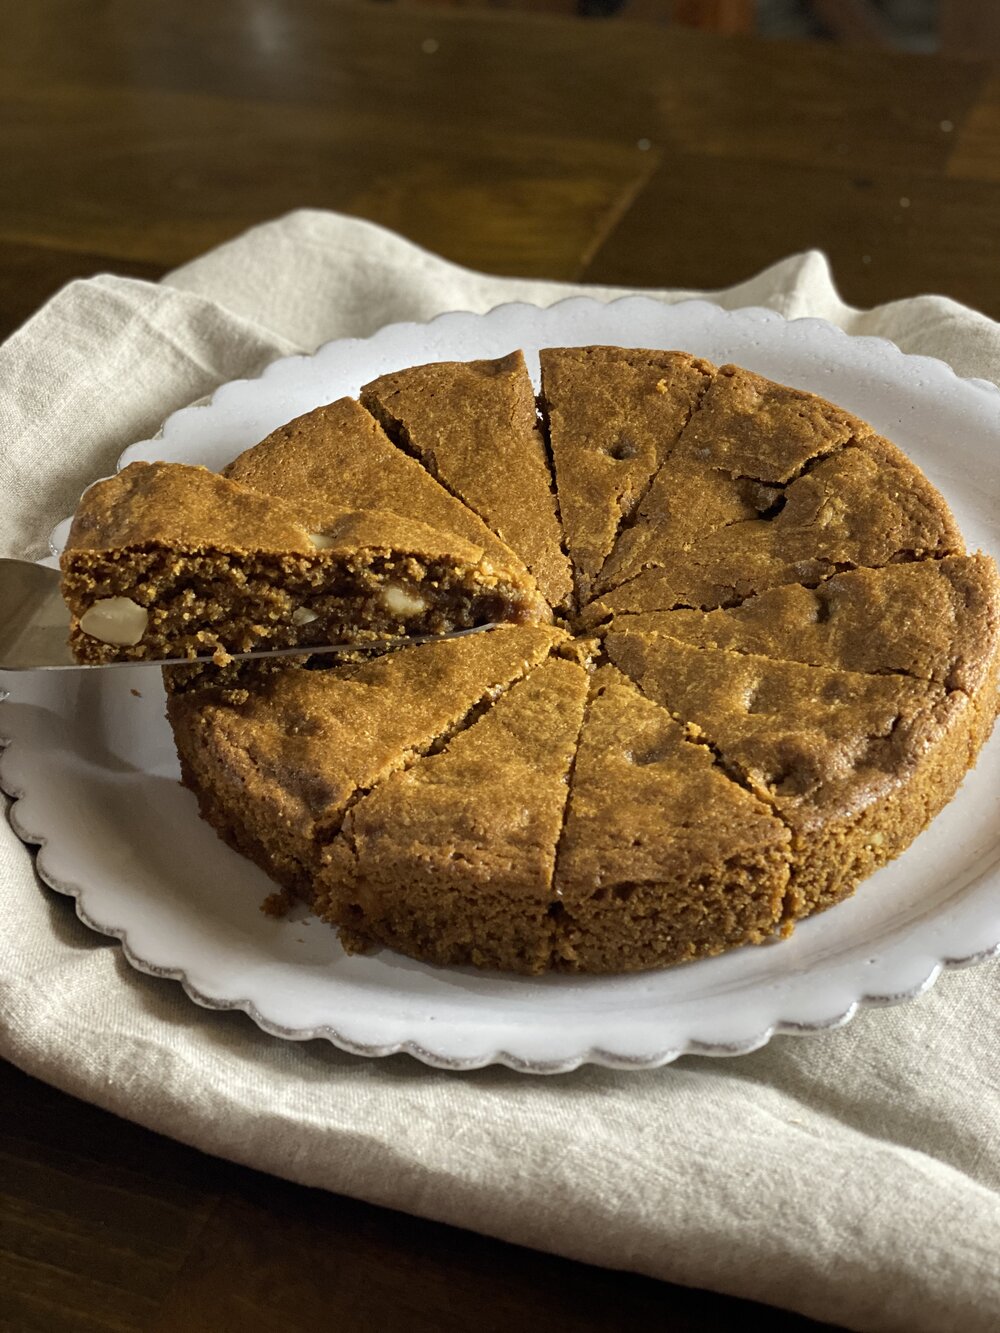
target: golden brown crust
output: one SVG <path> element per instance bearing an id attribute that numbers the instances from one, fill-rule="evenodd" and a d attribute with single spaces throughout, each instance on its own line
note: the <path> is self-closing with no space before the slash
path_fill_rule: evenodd
<path id="1" fill-rule="evenodd" d="M 687 643 L 860 672 L 907 675 L 971 693 L 981 688 L 985 672 L 996 655 L 1000 634 L 1000 581 L 994 561 L 980 554 L 847 571 L 812 587 L 786 585 L 766 591 L 731 608 L 707 612 L 684 610 L 618 616 L 613 623 L 618 633 L 662 631 Z"/>
<path id="2" fill-rule="evenodd" d="M 344 398 L 296 418 L 232 461 L 224 474 L 256 490 L 280 498 L 306 518 L 329 507 L 386 510 L 421 522 L 443 532 L 453 533 L 486 552 L 493 563 L 506 568 L 524 568 L 517 556 L 468 508 L 449 494 L 422 466 L 392 445 L 375 419 L 353 399 Z"/>
<path id="3" fill-rule="evenodd" d="M 575 970 L 600 972 L 638 970 L 677 962 L 768 939 L 780 927 L 789 872 L 789 831 L 765 803 L 726 777 L 707 748 L 691 741 L 666 710 L 645 697 L 612 666 L 597 671 L 576 757 L 565 833 L 560 845 L 555 884 L 560 903 L 555 944 L 556 965 Z"/>
<path id="4" fill-rule="evenodd" d="M 656 470 L 667 459 L 710 382 L 715 367 L 686 353 L 607 347 L 547 348 L 540 352 L 542 380 L 541 405 L 548 429 L 557 482 L 561 519 L 573 565 L 578 601 L 589 601 L 593 584 L 613 547 L 623 521 L 630 520 Z"/>
<path id="5" fill-rule="evenodd" d="M 607 591 L 646 568 L 660 550 L 685 549 L 707 534 L 734 523 L 755 519 L 778 503 L 788 486 L 810 466 L 871 431 L 861 421 L 820 397 L 768 380 L 736 366 L 721 366 L 670 455 L 657 472 L 631 526 L 625 532 L 600 573 L 600 588 Z"/>
<path id="6" fill-rule="evenodd" d="M 84 493 L 72 523 L 62 563 L 67 564 L 76 552 L 99 552 L 154 544 L 179 548 L 288 551 L 311 551 L 308 533 L 294 510 L 199 466 L 160 462 L 136 462 L 112 477 L 97 482 Z"/>
<path id="7" fill-rule="evenodd" d="M 343 928 L 342 938 L 354 949 L 381 943 L 438 964 L 466 964 L 534 974 L 552 966 L 556 898 L 552 881 L 567 796 L 567 779 L 579 734 L 588 683 L 587 672 L 571 662 L 553 656 L 512 687 L 471 728 L 458 734 L 442 751 L 396 773 L 351 808 L 317 885 L 317 914 Z"/>
<path id="8" fill-rule="evenodd" d="M 563 551 L 551 475 L 536 414 L 534 393 L 521 351 L 493 361 L 445 362 L 415 367 L 380 377 L 362 388 L 360 397 L 393 442 L 420 459 L 431 474 L 475 513 L 521 558 L 535 577 L 542 593 L 553 607 L 568 607 L 571 590 L 570 565 Z"/>
<path id="9" fill-rule="evenodd" d="M 542 353 L 561 508 L 580 591 L 605 590 L 579 615 L 575 638 L 545 627 L 509 628 L 330 670 L 242 667 L 214 677 L 172 675 L 170 710 L 185 778 L 218 831 L 341 927 L 348 948 L 383 943 L 429 961 L 533 970 L 621 971 L 658 966 L 764 940 L 850 893 L 857 881 L 903 850 L 954 792 L 991 728 L 999 706 L 1000 582 L 989 557 L 967 555 L 946 503 L 898 449 L 841 408 L 730 366 L 718 370 L 685 354 L 591 348 Z M 228 475 L 281 502 L 269 519 L 307 528 L 336 508 L 383 508 L 406 522 L 430 522 L 453 555 L 469 542 L 499 569 L 506 546 L 353 403 L 339 402 L 290 424 L 235 462 Z M 426 437 L 410 443 L 453 489 L 472 496 L 475 440 L 449 445 L 447 477 Z M 359 550 L 388 530 L 388 520 L 355 513 L 336 520 Z M 417 381 L 422 398 L 442 387 L 427 368 L 420 376 L 383 379 L 370 388 L 382 401 Z M 466 375 L 453 366 L 442 369 L 444 401 L 470 434 L 472 417 L 448 391 Z M 470 385 L 481 375 L 522 376 L 518 357 L 469 369 Z M 538 493 L 529 475 L 510 497 Z M 515 540 L 494 512 L 492 526 Z"/>
<path id="10" fill-rule="evenodd" d="M 974 698 L 929 681 L 842 671 L 683 643 L 663 633 L 610 633 L 605 641 L 612 661 L 715 751 L 733 777 L 770 803 L 792 831 L 794 858 L 790 888 L 794 915 L 806 915 L 841 900 L 866 875 L 898 854 L 951 796 L 967 768 L 974 737 L 983 735 L 983 717 L 996 712 L 996 665 Z"/>
<path id="11" fill-rule="evenodd" d="M 206 687 L 170 695 L 167 711 L 181 758 L 183 779 L 198 795 L 202 814 L 224 838 L 249 855 L 283 885 L 308 897 L 350 801 L 430 748 L 445 734 L 466 722 L 475 709 L 535 666 L 563 636 L 557 629 L 540 627 L 502 627 L 480 634 L 402 649 L 368 664 L 319 670 L 283 669 L 262 673 L 256 681 L 246 672 L 234 691 Z"/>
<path id="12" fill-rule="evenodd" d="M 814 584 L 846 568 L 883 566 L 894 562 L 963 553 L 963 541 L 947 505 L 918 469 L 889 442 L 872 435 L 857 438 L 791 482 L 769 516 L 743 520 L 718 529 L 683 549 L 646 545 L 628 568 L 616 571 L 625 580 L 598 597 L 582 612 L 581 624 L 593 626 L 615 614 L 688 608 L 707 610 L 731 605 L 782 584 Z"/>

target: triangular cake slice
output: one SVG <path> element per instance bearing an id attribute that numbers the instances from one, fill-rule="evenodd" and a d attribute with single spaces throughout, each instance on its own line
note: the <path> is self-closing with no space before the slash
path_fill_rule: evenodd
<path id="1" fill-rule="evenodd" d="M 895 562 L 964 553 L 962 538 L 943 498 L 892 443 L 870 435 L 838 450 L 789 485 L 774 516 L 739 522 L 710 533 L 690 547 L 648 552 L 643 572 L 591 602 L 581 617 L 583 624 L 595 625 L 615 614 L 680 608 L 711 609 L 732 605 L 772 587 L 794 583 L 816 583 L 846 568 L 883 566 Z"/>
<path id="2" fill-rule="evenodd" d="M 670 453 L 709 384 L 714 367 L 686 353 L 596 346 L 541 350 L 541 406 L 549 434 L 563 528 L 573 564 L 578 601 L 585 602 L 623 524 L 631 518 L 654 474 Z"/>
<path id="3" fill-rule="evenodd" d="M 858 882 L 904 849 L 954 793 L 992 725 L 996 700 L 946 691 L 935 683 L 896 676 L 881 676 L 835 670 L 720 649 L 692 647 L 665 634 L 611 633 L 605 639 L 610 659 L 636 681 L 647 696 L 661 704 L 715 750 L 727 770 L 770 803 L 792 831 L 794 865 L 791 886 L 799 916 L 825 908 L 851 893 Z"/>
<path id="4" fill-rule="evenodd" d="M 655 476 L 634 518 L 601 571 L 600 588 L 607 590 L 640 572 L 663 550 L 683 549 L 719 528 L 766 514 L 780 503 L 787 487 L 820 459 L 833 454 L 857 436 L 872 433 L 859 419 L 817 396 L 771 381 L 738 366 L 721 366 L 676 445 Z"/>
<path id="5" fill-rule="evenodd" d="M 588 683 L 587 671 L 566 659 L 550 658 L 504 694 L 480 720 L 457 736 L 441 751 L 393 775 L 350 809 L 320 879 L 315 908 L 320 916 L 339 926 L 347 948 L 366 948 L 379 943 L 428 961 L 533 973 L 551 966 L 553 921 L 552 875 L 567 795 L 567 780 L 581 724 Z"/>
<path id="6" fill-rule="evenodd" d="M 343 398 L 309 412 L 276 429 L 261 442 L 242 453 L 224 470 L 227 476 L 250 487 L 285 500 L 304 515 L 311 505 L 388 511 L 422 522 L 442 532 L 452 533 L 481 548 L 496 565 L 508 568 L 523 563 L 477 516 L 436 481 L 420 463 L 404 454 L 390 442 L 375 419 L 355 399 Z"/>
<path id="7" fill-rule="evenodd" d="M 590 972 L 619 972 L 661 966 L 769 939 L 781 925 L 789 873 L 789 831 L 766 803 L 726 776 L 708 748 L 691 740 L 665 709 L 648 699 L 612 666 L 596 672 L 573 773 L 565 832 L 560 844 L 555 882 L 559 905 L 556 944 L 560 966 Z"/>
<path id="8" fill-rule="evenodd" d="M 477 710 L 538 664 L 565 635 L 551 627 L 501 627 L 479 634 L 405 648 L 365 665 L 318 670 L 289 667 L 261 674 L 251 689 L 197 689 L 169 696 L 168 713 L 181 762 L 183 781 L 197 794 L 202 816 L 231 844 L 257 862 L 282 885 L 307 897 L 351 801 L 476 717 Z"/>
<path id="9" fill-rule="evenodd" d="M 766 591 L 734 607 L 707 612 L 680 610 L 616 617 L 613 628 L 620 632 L 663 632 L 683 642 L 858 672 L 906 675 L 974 694 L 988 676 L 1000 647 L 1000 583 L 995 562 L 981 554 L 854 570 L 836 575 L 814 587 L 787 585 Z"/>
<path id="10" fill-rule="evenodd" d="M 472 510 L 529 567 L 545 597 L 553 607 L 568 606 L 571 590 L 570 566 L 562 547 L 551 473 L 537 419 L 534 392 L 521 351 L 499 359 L 422 365 L 385 375 L 364 386 L 359 397 L 394 443 L 420 460 L 436 480 Z"/>
<path id="11" fill-rule="evenodd" d="M 224 655 L 264 648 L 316 645 L 455 631 L 500 621 L 523 622 L 550 618 L 549 608 L 519 564 L 499 566 L 464 539 L 390 512 L 340 510 L 312 502 L 306 512 L 203 468 L 163 463 L 135 463 L 84 494 L 61 562 L 63 593 L 72 613 L 71 645 L 78 660 L 90 662 Z"/>

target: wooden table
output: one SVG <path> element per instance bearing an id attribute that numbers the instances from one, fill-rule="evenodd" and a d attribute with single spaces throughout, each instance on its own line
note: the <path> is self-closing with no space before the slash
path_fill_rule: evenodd
<path id="1" fill-rule="evenodd" d="M 153 278 L 254 223 L 301 205 L 335 208 L 381 222 L 456 261 L 496 272 L 652 286 L 721 287 L 806 246 L 826 249 L 844 298 L 860 306 L 934 289 L 1000 317 L 996 222 L 1000 214 L 1000 75 L 990 66 L 840 49 L 728 40 L 652 26 L 390 5 L 339 6 L 332 0 L 107 0 L 34 0 L 0 10 L 0 332 L 9 332 L 65 281 L 101 270 Z M 211 1159 L 52 1091 L 8 1067 L 3 1073 L 0 1323 L 18 1330 L 292 1330 L 312 1328 L 411 1330 L 730 1328 L 755 1312 L 745 1303 L 588 1268 L 299 1187 Z M 776 1312 L 766 1326 L 776 1330 L 820 1327 Z"/>

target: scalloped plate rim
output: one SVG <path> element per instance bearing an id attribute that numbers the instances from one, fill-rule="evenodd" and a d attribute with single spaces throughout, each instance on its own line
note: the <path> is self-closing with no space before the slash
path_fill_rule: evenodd
<path id="1" fill-rule="evenodd" d="M 101 924 L 89 915 L 82 901 L 85 889 L 58 879 L 47 870 L 42 857 L 48 840 L 21 829 L 15 812 L 22 795 L 6 783 L 1 760 L 11 743 L 0 737 L 0 788 L 13 802 L 8 818 L 15 833 L 27 846 L 35 846 L 37 874 L 50 889 L 72 899 L 76 916 L 87 929 L 118 942 L 127 961 L 136 971 L 155 978 L 178 981 L 190 1000 L 201 1008 L 218 1012 L 243 1012 L 266 1034 L 290 1041 L 325 1040 L 346 1053 L 367 1058 L 380 1058 L 407 1053 L 432 1068 L 454 1072 L 468 1072 L 498 1064 L 520 1073 L 567 1074 L 589 1064 L 605 1068 L 638 1072 L 660 1068 L 686 1055 L 725 1058 L 741 1056 L 765 1047 L 776 1035 L 809 1036 L 844 1028 L 864 1009 L 893 1007 L 908 1003 L 929 992 L 945 972 L 965 969 L 1000 957 L 1000 937 L 996 944 L 964 957 L 946 957 L 933 961 L 926 977 L 908 989 L 890 993 L 863 993 L 842 1011 L 822 1020 L 803 1022 L 790 1019 L 778 1019 L 750 1038 L 735 1042 L 709 1042 L 691 1038 L 678 1046 L 636 1057 L 591 1047 L 577 1056 L 549 1061 L 523 1059 L 502 1049 L 480 1056 L 457 1058 L 410 1040 L 379 1044 L 359 1042 L 329 1024 L 306 1028 L 293 1028 L 267 1020 L 252 999 L 224 1000 L 207 995 L 192 984 L 182 968 L 163 966 L 143 958 L 130 945 L 127 928 Z"/>
<path id="2" fill-rule="evenodd" d="M 645 1070 L 661 1067 L 684 1055 L 736 1056 L 763 1047 L 776 1035 L 813 1035 L 845 1026 L 863 1009 L 907 1003 L 930 990 L 944 972 L 973 966 L 1000 956 L 1000 920 L 995 942 L 967 954 L 933 957 L 923 978 L 903 990 L 865 991 L 826 1018 L 806 1021 L 786 1017 L 770 1022 L 752 1036 L 736 1042 L 690 1040 L 636 1056 L 592 1046 L 569 1057 L 549 1061 L 523 1058 L 503 1048 L 461 1058 L 411 1039 L 375 1044 L 355 1041 L 344 1031 L 329 1024 L 296 1028 L 270 1021 L 252 998 L 226 999 L 211 996 L 193 985 L 182 967 L 167 967 L 144 958 L 129 943 L 128 928 L 101 924 L 89 913 L 83 900 L 89 889 L 58 879 L 45 866 L 48 837 L 23 830 L 17 810 L 23 795 L 6 780 L 7 759 L 18 744 L 16 737 L 0 754 L 0 787 L 11 797 L 10 822 L 18 838 L 38 846 L 36 861 L 39 877 L 54 890 L 74 899 L 76 915 L 87 928 L 118 941 L 128 962 L 140 973 L 177 980 L 193 1003 L 210 1010 L 243 1012 L 266 1033 L 287 1040 L 321 1039 L 350 1054 L 373 1057 L 405 1053 L 433 1067 L 460 1072 L 497 1064 L 525 1073 L 566 1073 L 591 1063 L 605 1068 Z M 457 310 L 441 312 L 427 321 L 404 321 L 384 326 L 367 337 L 329 340 L 311 353 L 297 353 L 272 360 L 259 374 L 226 382 L 201 402 L 172 411 L 155 436 L 127 445 L 117 461 L 120 470 L 130 453 L 171 434 L 189 413 L 213 407 L 220 395 L 235 397 L 248 390 L 260 392 L 268 379 L 319 358 L 434 328 L 449 322 L 495 318 L 515 319 L 523 313 L 538 321 L 569 308 L 602 311 L 624 306 L 653 308 L 659 316 L 705 312 L 712 320 L 743 321 L 784 329 L 807 326 L 817 336 L 860 347 L 867 345 L 881 356 L 934 375 L 945 375 L 959 386 L 1000 398 L 1000 389 L 989 381 L 960 375 L 942 358 L 905 353 L 895 342 L 881 335 L 855 335 L 815 315 L 790 319 L 769 307 L 751 306 L 727 309 L 701 297 L 666 303 L 638 293 L 601 301 L 588 296 L 569 296 L 544 307 L 521 301 L 503 303 L 486 312 Z M 991 871 L 989 867 L 966 887 L 971 889 Z M 892 966 L 892 958 L 882 957 L 883 970 Z M 907 943 L 897 939 L 888 949 Z M 910 934 L 922 923 L 913 921 Z"/>
<path id="3" fill-rule="evenodd" d="M 936 373 L 944 372 L 961 384 L 995 395 L 1000 395 L 1000 386 L 982 378 L 961 376 L 943 359 L 925 354 L 904 352 L 894 341 L 882 335 L 854 334 L 819 316 L 798 316 L 789 318 L 766 306 L 723 307 L 701 296 L 668 303 L 643 294 L 630 294 L 604 301 L 578 295 L 564 297 L 548 306 L 538 306 L 528 302 L 516 301 L 502 303 L 484 312 L 465 310 L 444 311 L 424 321 L 403 321 L 387 324 L 367 336 L 330 339 L 320 344 L 313 352 L 293 353 L 274 359 L 257 374 L 226 381 L 201 400 L 178 408 L 168 415 L 154 435 L 128 444 L 118 457 L 117 470 L 122 470 L 127 453 L 167 436 L 173 422 L 185 414 L 213 406 L 219 393 L 232 387 L 258 384 L 293 363 L 313 361 L 327 353 L 329 349 L 373 344 L 391 332 L 429 329 L 445 321 L 468 319 L 478 320 L 510 312 L 544 313 L 564 310 L 570 306 L 595 306 L 610 310 L 623 305 L 643 305 L 673 312 L 703 308 L 712 312 L 713 317 L 754 318 L 760 322 L 786 326 L 813 325 L 827 336 L 833 335 L 856 344 L 871 344 L 909 362 L 924 363 Z"/>

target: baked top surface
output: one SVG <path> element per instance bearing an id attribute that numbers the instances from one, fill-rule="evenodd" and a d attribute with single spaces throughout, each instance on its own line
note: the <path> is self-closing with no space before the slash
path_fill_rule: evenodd
<path id="1" fill-rule="evenodd" d="M 518 554 L 535 577 L 544 596 L 553 607 L 567 606 L 571 595 L 570 564 L 562 548 L 553 484 L 536 415 L 535 396 L 521 351 L 497 360 L 433 364 L 411 368 L 378 378 L 362 388 L 360 398 L 400 448 L 422 460 L 432 476 L 480 517 L 496 536 Z"/>
<path id="2" fill-rule="evenodd" d="M 613 662 L 637 683 L 645 694 L 687 722 L 690 731 L 715 749 L 723 765 L 782 810 L 794 825 L 826 809 L 847 810 L 905 774 L 927 743 L 926 731 L 945 695 L 940 686 L 906 677 L 852 672 L 711 647 L 691 646 L 663 633 L 608 634 L 606 651 Z"/>
<path id="3" fill-rule="evenodd" d="M 550 912 L 556 852 L 562 832 L 568 775 L 575 754 L 588 687 L 587 671 L 570 661 L 552 656 L 500 694 L 493 706 L 437 753 L 393 776 L 352 805 L 318 881 L 314 907 L 325 917 L 349 929 L 359 913 L 366 932 L 375 924 L 385 942 L 419 940 L 424 956 L 439 962 L 490 961 L 489 940 L 510 951 L 525 971 L 551 966 L 557 920 Z"/>
<path id="4" fill-rule="evenodd" d="M 384 510 L 416 520 L 438 530 L 455 534 L 487 552 L 500 566 L 524 565 L 467 506 L 454 498 L 417 462 L 392 445 L 375 419 L 356 401 L 346 397 L 293 420 L 235 459 L 226 469 L 227 476 L 256 490 L 288 502 L 305 518 L 314 516 L 320 520 L 329 507 Z"/>
<path id="5" fill-rule="evenodd" d="M 631 529 L 603 572 L 595 611 L 670 609 L 679 606 L 710 609 L 780 584 L 817 582 L 843 568 L 882 566 L 898 560 L 911 560 L 963 552 L 964 545 L 947 505 L 922 474 L 891 443 L 869 433 L 826 455 L 783 487 L 767 485 L 767 509 L 751 517 L 730 517 L 678 544 L 658 517 Z M 745 480 L 724 478 L 724 484 L 736 492 Z M 698 512 L 697 492 L 688 498 L 687 507 Z"/>
<path id="6" fill-rule="evenodd" d="M 548 661 L 598 668 L 600 702 L 593 696 L 563 789 L 565 810 L 548 907 L 560 906 L 556 886 L 576 886 L 575 944 L 546 921 L 549 962 L 516 931 L 479 938 L 464 920 L 469 954 L 447 959 L 532 971 L 550 965 L 602 970 L 655 965 L 762 939 L 803 906 L 793 889 L 803 830 L 836 828 L 839 842 L 821 855 L 859 865 L 846 876 L 810 861 L 810 903 L 823 907 L 853 889 L 856 879 L 899 851 L 949 796 L 977 750 L 996 710 L 996 573 L 991 561 L 966 556 L 946 503 L 900 451 L 840 408 L 732 368 L 698 364 L 698 401 L 677 427 L 671 446 L 637 486 L 627 519 L 619 505 L 610 549 L 590 566 L 600 595 L 579 607 L 572 644 L 557 644 Z M 748 817 L 752 845 L 713 862 L 708 828 L 703 830 L 704 869 L 676 882 L 679 815 L 666 797 L 655 818 L 642 798 L 619 801 L 642 776 L 605 715 L 609 708 L 675 740 L 694 786 L 694 760 Z M 382 798 L 383 775 L 357 800 L 358 821 L 404 790 L 426 800 L 424 768 L 458 750 L 451 772 L 462 773 L 461 743 L 484 719 L 468 713 L 425 751 L 405 754 Z M 374 886 L 393 857 L 397 876 L 425 874 L 426 857 L 401 842 L 389 857 L 384 829 L 368 844 L 384 851 L 346 857 L 343 879 L 374 903 Z M 428 958 L 434 955 L 426 929 L 401 937 L 399 921 L 349 918 L 342 899 L 337 919 L 357 946 L 381 940 Z M 693 528 L 681 542 L 652 501 L 667 488 L 667 470 L 688 479 Z M 269 472 L 263 481 L 252 449 L 237 464 L 265 488 L 292 485 L 273 458 L 278 431 L 260 449 Z M 292 422 L 300 456 L 289 473 L 316 476 L 307 445 L 317 426 Z M 445 805 L 435 809 L 440 848 L 458 844 L 460 802 L 454 802 L 456 826 L 448 832 Z M 863 821 L 874 807 L 890 822 L 885 855 Z M 616 489 L 594 473 L 595 514 L 607 514 Z M 635 872 L 616 897 L 604 892 L 628 866 L 631 841 Z M 601 760 L 595 760 L 592 714 L 607 723 Z M 571 542 L 577 591 L 588 595 L 583 566 Z M 594 349 L 611 368 L 603 384 L 614 383 L 616 349 Z M 280 848 L 243 848 L 273 867 Z M 670 906 L 676 930 L 647 929 Z M 566 500 L 553 447 L 560 512 L 566 529 Z M 659 879 L 642 870 L 642 847 L 657 866 Z M 651 355 L 626 349 L 616 353 L 624 363 Z M 705 867 L 726 864 L 729 883 Z M 479 797 L 489 807 L 493 788 L 484 782 Z M 208 767 L 191 784 L 212 784 Z M 912 786 L 911 810 L 897 811 Z M 526 809 L 536 799 L 525 783 Z M 927 753 L 943 757 L 928 768 Z"/>
<path id="7" fill-rule="evenodd" d="M 312 670 L 292 666 L 247 673 L 237 688 L 217 689 L 210 685 L 171 696 L 169 706 L 174 729 L 182 725 L 212 750 L 206 756 L 207 771 L 226 770 L 227 780 L 264 819 L 279 820 L 319 864 L 324 840 L 337 830 L 350 800 L 434 744 L 465 719 L 473 709 L 543 659 L 563 635 L 552 627 L 522 626 L 408 647 L 366 663 Z"/>
<path id="8" fill-rule="evenodd" d="M 709 363 L 680 352 L 593 347 L 585 348 L 550 348 L 541 350 L 541 405 L 549 435 L 566 546 L 572 556 L 578 597 L 585 601 L 625 522 L 631 520 L 652 479 L 671 454 L 678 439 L 704 395 L 716 370 Z"/>
<path id="9" fill-rule="evenodd" d="M 619 633 L 662 631 L 683 642 L 858 672 L 904 675 L 972 693 L 981 684 L 1000 626 L 1000 604 L 993 561 L 980 554 L 856 569 L 837 574 L 813 586 L 787 584 L 760 592 L 731 607 L 704 612 L 682 609 L 618 616 L 614 622 Z"/>
<path id="10" fill-rule="evenodd" d="M 356 510 L 313 499 L 303 507 L 201 467 L 162 462 L 133 464 L 87 491 L 74 518 L 64 553 L 64 565 L 77 554 L 159 546 L 179 552 L 213 550 L 253 555 L 261 552 L 311 554 L 320 549 L 347 554 L 359 548 L 386 550 L 396 548 L 431 558 L 447 556 L 475 565 L 483 558 L 483 548 L 454 533 L 434 528 L 414 518 L 371 506 Z"/>
<path id="11" fill-rule="evenodd" d="M 668 866 L 682 885 L 691 863 L 699 876 L 717 873 L 732 858 L 762 842 L 773 846 L 777 854 L 770 890 L 772 924 L 780 915 L 781 897 L 788 875 L 787 861 L 782 855 L 790 835 L 765 802 L 725 775 L 707 746 L 688 733 L 671 712 L 639 689 L 634 682 L 610 664 L 600 667 L 592 677 L 589 704 L 581 735 L 556 883 L 560 898 L 569 906 L 589 900 L 596 880 L 611 892 L 622 886 L 657 882 Z"/>

